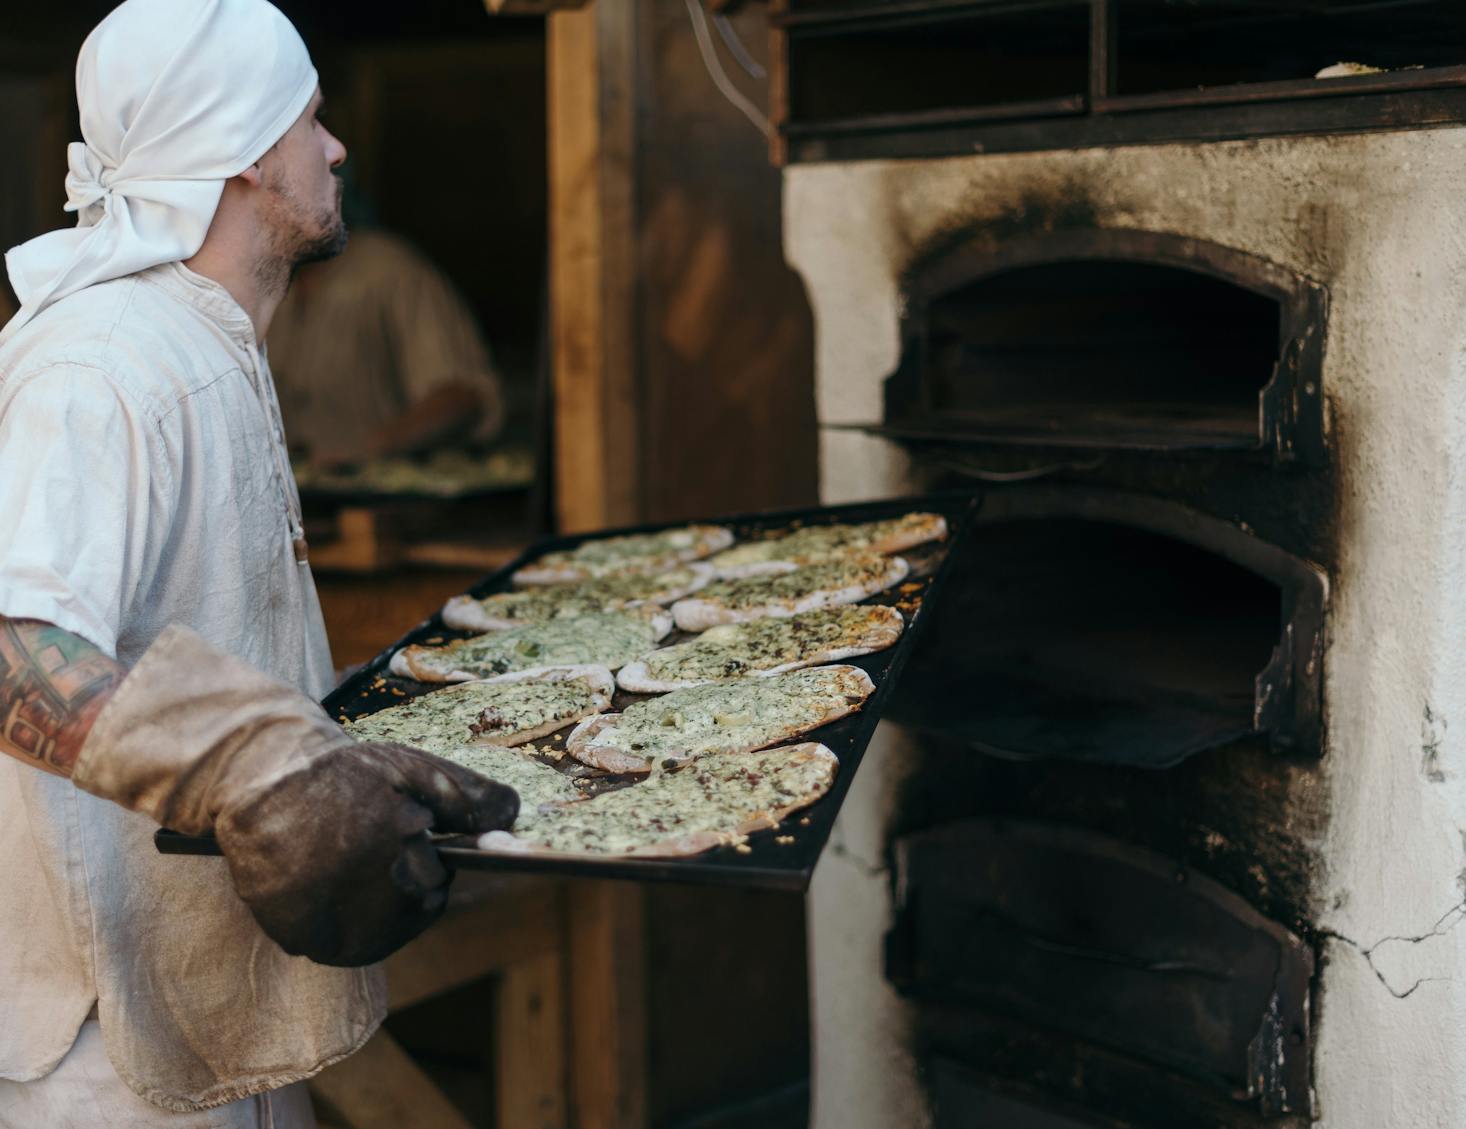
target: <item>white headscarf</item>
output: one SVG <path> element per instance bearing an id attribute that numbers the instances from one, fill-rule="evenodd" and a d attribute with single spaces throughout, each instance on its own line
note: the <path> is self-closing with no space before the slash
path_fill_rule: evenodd
<path id="1" fill-rule="evenodd" d="M 45 233 L 6 253 L 7 274 L 23 306 L 0 333 L 1 342 L 51 303 L 88 286 L 161 264 L 189 259 L 201 248 L 227 180 L 256 162 L 307 108 L 318 80 L 305 45 L 289 20 L 266 0 L 125 0 L 92 31 L 80 51 L 76 79 L 83 141 L 68 145 L 67 210 L 79 213 L 77 227 Z"/>

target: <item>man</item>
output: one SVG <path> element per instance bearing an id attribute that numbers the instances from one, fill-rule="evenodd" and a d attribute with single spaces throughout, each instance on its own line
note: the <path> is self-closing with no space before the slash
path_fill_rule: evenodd
<path id="1" fill-rule="evenodd" d="M 513 791 L 415 749 L 351 742 L 313 702 L 330 686 L 331 669 L 269 373 L 259 347 L 296 264 L 341 249 L 338 167 L 346 151 L 320 122 L 316 73 L 294 27 L 265 0 L 125 0 L 86 40 L 76 70 L 83 137 L 69 149 L 68 204 L 80 223 L 12 249 L 6 266 L 22 307 L 0 336 L 0 776 L 0 1128 L 295 1129 L 312 1123 L 299 1081 L 362 1045 L 381 1019 L 384 991 L 374 963 L 429 924 L 445 904 L 448 877 L 426 837 L 429 826 L 471 833 L 509 825 L 518 807 Z M 225 860 L 159 857 L 150 840 L 157 824 L 218 836 Z"/>
<path id="2" fill-rule="evenodd" d="M 490 441 L 498 432 L 504 416 L 499 381 L 472 313 L 449 279 L 408 242 L 384 230 L 354 228 L 350 244 L 340 257 L 308 265 L 300 272 L 272 322 L 267 345 L 291 448 L 304 450 L 315 465 L 327 467 L 423 452 L 452 443 Z"/>

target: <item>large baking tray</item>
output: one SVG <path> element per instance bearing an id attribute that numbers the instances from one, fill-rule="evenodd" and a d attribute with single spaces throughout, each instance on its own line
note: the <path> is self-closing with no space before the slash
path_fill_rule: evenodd
<path id="1" fill-rule="evenodd" d="M 742 847 L 725 846 L 687 858 L 639 859 L 522 856 L 479 851 L 469 836 L 440 840 L 437 847 L 446 864 L 459 868 L 798 890 L 805 889 L 864 753 L 916 641 L 934 613 L 935 600 L 978 505 L 971 492 L 948 492 L 871 502 L 712 519 L 733 529 L 739 541 L 775 536 L 805 525 L 876 520 L 918 510 L 941 513 L 949 523 L 947 539 L 908 552 L 913 571 L 904 583 L 865 602 L 897 605 L 909 623 L 899 642 L 888 650 L 848 661 L 869 673 L 876 689 L 860 711 L 797 739 L 820 741 L 838 756 L 841 766 L 830 792 L 814 805 L 790 817 L 780 827 L 753 833 Z M 356 718 L 440 687 L 395 677 L 387 670 L 391 655 L 406 644 L 462 638 L 472 633 L 447 630 L 436 613 L 371 660 L 326 698 L 322 704 L 336 718 Z M 509 589 L 513 571 L 544 554 L 608 536 L 673 528 L 681 522 L 640 526 L 540 541 L 517 559 L 469 589 L 471 596 L 482 596 Z M 213 838 L 185 836 L 163 829 L 154 838 L 162 853 L 219 854 Z M 595 788 L 619 787 L 630 781 L 576 766 L 567 757 L 556 764 L 564 772 L 595 777 Z M 617 692 L 613 708 L 618 710 L 642 696 Z M 566 730 L 539 744 L 563 745 Z M 663 645 L 686 637 L 674 633 Z"/>

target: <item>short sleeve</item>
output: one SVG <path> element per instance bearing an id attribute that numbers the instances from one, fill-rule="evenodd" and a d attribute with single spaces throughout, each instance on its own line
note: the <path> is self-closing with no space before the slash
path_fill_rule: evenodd
<path id="1" fill-rule="evenodd" d="M 502 394 L 490 353 L 471 310 L 446 276 L 413 249 L 401 247 L 394 285 L 391 334 L 406 403 L 415 404 L 449 383 L 462 383 L 472 388 L 479 397 L 482 415 L 476 438 L 487 439 L 497 433 L 503 417 Z"/>
<path id="2" fill-rule="evenodd" d="M 172 471 L 158 420 L 134 403 L 105 372 L 79 365 L 59 365 L 0 385 L 0 616 L 44 620 L 80 636 L 113 657 L 130 609 L 149 586 L 176 504 Z"/>

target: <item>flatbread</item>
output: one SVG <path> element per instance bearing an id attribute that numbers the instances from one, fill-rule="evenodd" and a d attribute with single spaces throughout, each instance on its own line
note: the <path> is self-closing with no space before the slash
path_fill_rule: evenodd
<path id="1" fill-rule="evenodd" d="M 662 693 L 748 676 L 766 677 L 801 668 L 872 653 L 894 645 L 905 627 L 901 612 L 883 605 L 846 605 L 806 612 L 789 618 L 774 617 L 714 627 L 690 641 L 657 650 L 621 668 L 616 679 L 621 688 L 632 693 Z"/>
<path id="2" fill-rule="evenodd" d="M 492 677 L 516 671 L 551 666 L 594 664 L 614 670 L 644 654 L 671 630 L 671 615 L 658 607 L 641 607 L 602 615 L 561 618 L 504 631 L 488 633 L 441 646 L 409 645 L 392 656 L 388 669 L 395 675 L 431 682 L 456 682 Z"/>
<path id="3" fill-rule="evenodd" d="M 813 667 L 764 678 L 748 678 L 704 685 L 633 703 L 622 713 L 590 717 L 578 724 L 566 740 L 566 751 L 579 762 L 616 773 L 642 773 L 661 765 L 716 753 L 748 752 L 797 737 L 859 709 L 875 687 L 867 674 L 854 666 Z"/>
<path id="4" fill-rule="evenodd" d="M 715 525 L 691 525 L 652 533 L 623 535 L 586 541 L 575 549 L 550 553 L 513 573 L 513 582 L 522 585 L 555 584 L 593 579 L 614 575 L 661 572 L 680 564 L 704 558 L 729 547 L 734 539 L 731 530 Z"/>
<path id="5" fill-rule="evenodd" d="M 937 513 L 912 512 L 893 519 L 854 524 L 810 525 L 778 538 L 744 543 L 719 553 L 708 561 L 720 577 L 733 578 L 787 571 L 852 552 L 890 554 L 945 537 L 948 531 L 946 519 Z"/>
<path id="6" fill-rule="evenodd" d="M 691 596 L 675 602 L 671 610 L 677 626 L 684 631 L 700 632 L 720 624 L 744 622 L 768 616 L 787 617 L 824 607 L 853 604 L 902 581 L 910 569 L 903 557 L 871 554 L 849 554 L 787 572 L 714 582 Z"/>
<path id="7" fill-rule="evenodd" d="M 739 754 L 714 754 L 689 764 L 661 768 L 642 783 L 573 803 L 543 807 L 531 828 L 516 823 L 513 833 L 497 831 L 480 836 L 477 846 L 484 851 L 564 857 L 671 857 L 693 855 L 723 844 L 737 843 L 756 830 L 774 827 L 791 814 L 817 801 L 829 791 L 838 770 L 838 758 L 825 746 L 811 742 Z"/>
<path id="8" fill-rule="evenodd" d="M 444 750 L 440 755 L 500 783 L 514 788 L 519 795 L 520 809 L 512 828 L 516 834 L 534 834 L 541 817 L 541 812 L 550 807 L 583 800 L 584 796 L 570 777 L 528 755 L 533 750 L 526 746 L 511 749 L 498 746 L 473 745 Z"/>
<path id="9" fill-rule="evenodd" d="M 540 737 L 610 708 L 614 685 L 612 673 L 603 666 L 572 666 L 526 670 L 487 681 L 466 682 L 440 689 L 346 723 L 343 728 L 355 739 L 392 741 L 439 754 L 472 744 L 514 746 Z"/>
<path id="10" fill-rule="evenodd" d="M 512 489 L 531 485 L 536 475 L 536 454 L 531 444 L 502 448 L 482 454 L 460 449 L 441 449 L 419 456 L 387 457 L 352 466 L 325 469 L 304 460 L 292 460 L 292 470 L 300 492 L 328 493 L 415 494 L 451 498 L 473 493 Z"/>
<path id="11" fill-rule="evenodd" d="M 442 620 L 448 628 L 483 632 L 508 629 L 562 617 L 609 613 L 647 604 L 669 604 L 700 589 L 713 578 L 713 570 L 703 562 L 691 562 L 675 569 L 653 574 L 608 577 L 572 584 L 540 586 L 478 598 L 457 595 L 444 604 Z"/>

